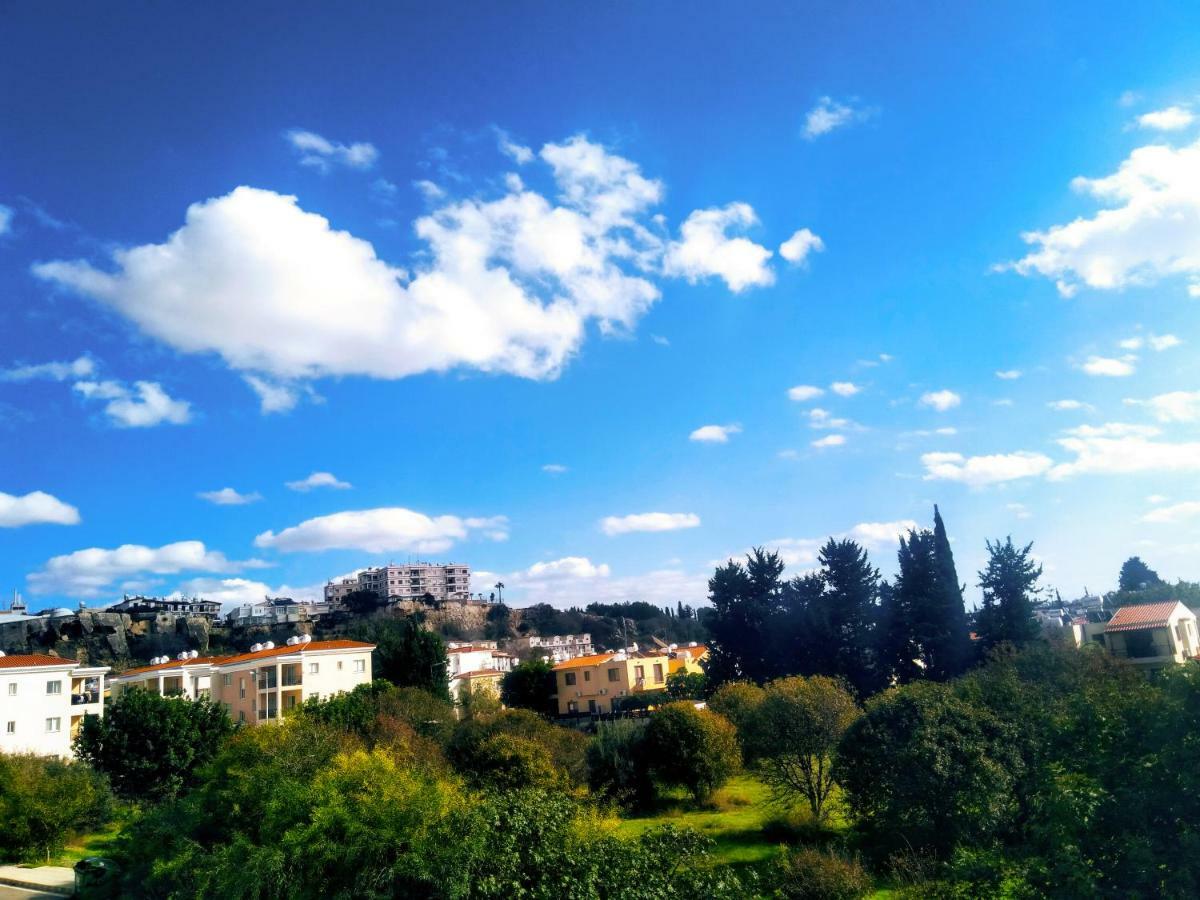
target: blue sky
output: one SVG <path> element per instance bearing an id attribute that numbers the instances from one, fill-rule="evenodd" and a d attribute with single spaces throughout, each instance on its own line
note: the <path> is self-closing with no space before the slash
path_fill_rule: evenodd
<path id="1" fill-rule="evenodd" d="M 535 3 L 444 8 L 374 4 L 84 8 L 66 18 L 32 5 L 4 11 L 0 113 L 0 581 L 41 605 L 112 602 L 124 591 L 196 591 L 230 602 L 281 591 L 310 597 L 327 578 L 393 558 L 467 561 L 517 603 L 631 599 L 701 601 L 713 563 L 759 543 L 780 548 L 795 572 L 811 566 L 816 543 L 831 534 L 859 537 L 889 573 L 897 532 L 943 508 L 970 600 L 988 536 L 1030 541 L 1063 595 L 1112 587 L 1121 560 L 1137 552 L 1168 577 L 1200 578 L 1200 318 L 1200 11 L 1192 4 L 950 4 L 943 10 L 780 4 L 565 5 Z"/>

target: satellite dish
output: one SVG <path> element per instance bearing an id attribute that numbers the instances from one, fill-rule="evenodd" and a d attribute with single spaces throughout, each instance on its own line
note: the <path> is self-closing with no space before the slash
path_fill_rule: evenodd
<path id="1" fill-rule="evenodd" d="M 274 649 L 275 646 L 273 642 L 269 641 L 263 645 L 263 649 L 268 650 Z"/>
<path id="2" fill-rule="evenodd" d="M 262 645 L 260 643 L 256 643 L 251 646 L 250 651 L 252 653 L 257 653 L 262 649 Z"/>

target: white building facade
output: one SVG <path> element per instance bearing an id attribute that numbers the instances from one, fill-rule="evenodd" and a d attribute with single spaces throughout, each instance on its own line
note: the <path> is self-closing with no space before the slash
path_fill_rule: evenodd
<path id="1" fill-rule="evenodd" d="M 449 688 L 452 699 L 457 702 L 468 688 L 484 685 L 498 693 L 500 682 L 504 674 L 512 670 L 518 659 L 513 655 L 499 649 L 495 641 L 482 641 L 473 643 L 450 642 L 447 646 Z"/>
<path id="2" fill-rule="evenodd" d="M 408 565 L 391 565 L 363 570 L 355 576 L 327 583 L 324 590 L 325 601 L 336 604 L 355 591 L 370 591 L 385 600 L 421 600 L 429 594 L 435 602 L 466 601 L 470 596 L 470 567 L 462 564 L 415 563 Z"/>
<path id="3" fill-rule="evenodd" d="M 594 651 L 590 634 L 541 636 L 534 635 L 517 638 L 511 644 L 519 655 L 535 658 L 547 657 L 555 664 L 579 657 L 592 655 Z"/>
<path id="4" fill-rule="evenodd" d="M 87 714 L 103 716 L 106 667 L 83 666 L 73 660 L 39 654 L 0 654 L 0 751 L 8 753 L 32 753 L 66 758 L 72 755 L 72 742 Z"/>

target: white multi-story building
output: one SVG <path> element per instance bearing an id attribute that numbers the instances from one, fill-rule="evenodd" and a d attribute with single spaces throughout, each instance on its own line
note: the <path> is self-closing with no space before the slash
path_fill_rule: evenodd
<path id="1" fill-rule="evenodd" d="M 465 690 L 482 685 L 498 693 L 500 681 L 505 673 L 511 671 L 517 660 L 515 656 L 499 649 L 495 641 L 482 641 L 473 643 L 451 642 L 447 645 L 449 688 L 452 698 L 457 702 Z"/>
<path id="2" fill-rule="evenodd" d="M 326 601 L 336 603 L 352 592 L 367 590 L 386 600 L 420 600 L 429 595 L 436 602 L 469 600 L 470 591 L 470 567 L 462 564 L 438 564 L 422 562 L 404 565 L 392 565 L 362 570 L 357 575 L 326 583 L 324 591 Z"/>
<path id="3" fill-rule="evenodd" d="M 28 753 L 64 757 L 72 755 L 71 744 L 86 714 L 103 715 L 104 697 L 104 679 L 109 667 L 84 667 L 74 660 L 39 654 L 0 654 L 0 751 L 11 753 Z"/>
<path id="4" fill-rule="evenodd" d="M 592 655 L 594 651 L 590 634 L 585 633 L 576 635 L 564 635 L 542 636 L 531 635 L 518 638 L 511 642 L 519 655 L 523 656 L 548 658 L 555 664 L 579 657 Z"/>
<path id="5" fill-rule="evenodd" d="M 253 645 L 247 653 L 223 657 L 201 657 L 193 651 L 173 659 L 158 659 L 150 665 L 129 670 L 112 679 L 114 696 L 132 687 L 144 688 L 158 694 L 194 699 L 205 695 L 223 705 L 235 721 L 251 724 L 277 719 L 311 699 L 326 699 L 371 681 L 373 644 L 349 640 L 313 641 L 306 636 L 293 638 L 279 647 L 270 642 Z"/>

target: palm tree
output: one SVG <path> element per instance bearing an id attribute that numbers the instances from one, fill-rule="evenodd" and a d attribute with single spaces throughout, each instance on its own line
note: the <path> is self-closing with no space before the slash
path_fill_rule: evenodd
<path id="1" fill-rule="evenodd" d="M 493 586 L 496 588 L 498 601 L 502 603 L 502 591 L 505 586 L 503 582 L 498 582 Z"/>

